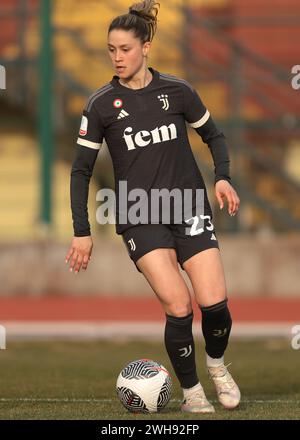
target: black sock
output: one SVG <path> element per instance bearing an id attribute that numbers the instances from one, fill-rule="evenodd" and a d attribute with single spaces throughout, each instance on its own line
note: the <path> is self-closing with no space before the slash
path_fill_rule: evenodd
<path id="1" fill-rule="evenodd" d="M 168 354 L 177 377 L 182 388 L 190 388 L 196 385 L 199 381 L 196 370 L 195 357 L 195 349 L 193 336 L 192 332 L 193 312 L 185 317 L 177 317 L 166 315 L 165 339 L 165 343 Z"/>
<path id="2" fill-rule="evenodd" d="M 232 324 L 231 316 L 227 304 L 227 299 L 214 305 L 207 307 L 200 307 L 202 314 L 202 330 L 206 345 L 206 352 L 210 357 L 215 358 L 220 358 L 224 355 L 228 342 Z"/>

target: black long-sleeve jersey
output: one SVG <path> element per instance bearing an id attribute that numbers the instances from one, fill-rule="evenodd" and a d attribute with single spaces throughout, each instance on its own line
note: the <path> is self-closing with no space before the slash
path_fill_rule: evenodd
<path id="1" fill-rule="evenodd" d="M 152 81 L 142 89 L 130 89 L 120 84 L 118 76 L 114 76 L 112 81 L 95 92 L 88 100 L 83 113 L 76 149 L 76 153 L 71 172 L 71 203 L 74 232 L 75 236 L 90 236 L 90 228 L 87 208 L 89 183 L 99 150 L 105 138 L 112 160 L 115 180 L 116 208 L 116 233 L 120 234 L 133 225 L 129 221 L 120 223 L 119 183 L 126 181 L 128 193 L 138 187 L 149 194 L 152 189 L 199 189 L 204 189 L 204 214 L 211 213 L 204 182 L 194 157 L 188 138 L 186 121 L 195 129 L 210 149 L 215 167 L 215 182 L 222 179 L 230 181 L 228 148 L 223 134 L 215 125 L 212 118 L 194 88 L 186 81 L 171 75 L 160 73 L 152 68 L 149 68 L 153 76 Z M 134 203 L 128 201 L 127 209 Z M 151 223 L 151 215 L 149 211 L 149 223 Z"/>

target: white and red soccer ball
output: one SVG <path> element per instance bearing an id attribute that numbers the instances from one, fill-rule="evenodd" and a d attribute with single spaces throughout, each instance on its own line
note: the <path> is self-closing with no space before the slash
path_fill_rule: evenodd
<path id="1" fill-rule="evenodd" d="M 123 368 L 118 377 L 116 386 L 117 394 L 122 404 L 128 411 L 136 413 L 153 413 L 158 412 L 164 408 L 170 400 L 172 389 L 172 383 L 170 375 L 166 368 L 162 365 L 150 359 L 141 359 L 131 362 Z"/>

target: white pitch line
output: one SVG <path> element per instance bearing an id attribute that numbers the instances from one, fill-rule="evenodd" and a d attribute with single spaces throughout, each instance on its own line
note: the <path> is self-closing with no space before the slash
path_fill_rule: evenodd
<path id="1" fill-rule="evenodd" d="M 87 399 L 81 398 L 83 399 L 77 398 L 0 398 L 0 402 L 27 402 L 32 403 L 36 402 L 53 403 L 94 403 L 115 402 L 119 400 L 115 399 Z M 300 404 L 300 401 L 292 400 L 254 400 L 241 400 L 241 403 L 252 404 L 252 403 L 267 404 Z M 171 399 L 170 402 L 181 402 L 181 399 Z M 216 400 L 210 400 L 214 403 L 219 402 Z"/>
<path id="2" fill-rule="evenodd" d="M 74 340 L 109 340 L 113 339 L 124 340 L 148 339 L 155 340 L 161 340 L 164 330 L 164 322 L 124 322 L 120 321 L 88 322 L 77 321 L 37 322 L 8 321 L 0 323 L 5 327 L 6 331 L 7 342 L 13 341 L 50 340 L 57 340 L 61 339 Z M 278 337 L 291 339 L 293 323 L 270 322 L 266 323 L 236 322 L 233 327 L 231 338 L 255 338 Z M 200 326 L 194 326 L 195 335 L 200 336 Z"/>

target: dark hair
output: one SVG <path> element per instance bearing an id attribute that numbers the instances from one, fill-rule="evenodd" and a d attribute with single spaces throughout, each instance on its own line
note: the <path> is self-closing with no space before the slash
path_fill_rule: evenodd
<path id="1" fill-rule="evenodd" d="M 109 28 L 108 33 L 116 29 L 120 29 L 128 31 L 134 31 L 135 37 L 140 39 L 143 44 L 148 41 L 152 41 L 156 32 L 157 26 L 157 17 L 160 4 L 152 0 L 145 0 L 134 4 L 129 8 L 129 12 L 127 14 L 116 17 L 112 22 Z"/>

